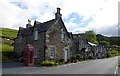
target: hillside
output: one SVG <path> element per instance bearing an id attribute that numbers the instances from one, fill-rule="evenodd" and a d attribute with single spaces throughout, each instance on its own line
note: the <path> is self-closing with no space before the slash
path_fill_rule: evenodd
<path id="1" fill-rule="evenodd" d="M 120 47 L 120 37 L 107 37 L 100 34 L 97 34 L 96 37 L 98 41 L 103 40 L 107 41 L 111 44 L 109 45 L 119 45 Z"/>
<path id="2" fill-rule="evenodd" d="M 18 31 L 13 29 L 5 28 L 0 28 L 0 30 L 2 33 L 0 35 L 1 37 L 14 38 L 18 35 L 17 34 Z"/>
<path id="3" fill-rule="evenodd" d="M 1 54 L 0 57 L 1 55 L 3 60 L 1 61 L 0 59 L 0 62 L 8 62 L 13 60 L 11 60 L 12 58 L 11 54 L 12 56 L 14 52 L 13 47 L 12 45 L 14 41 L 12 40 L 17 36 L 17 32 L 19 31 L 13 29 L 5 28 L 0 28 L 0 33 L 1 31 L 0 36 L 0 46 L 2 46 L 1 49 L 3 50 L 0 50 L 0 55 L 2 52 L 2 56 Z"/>

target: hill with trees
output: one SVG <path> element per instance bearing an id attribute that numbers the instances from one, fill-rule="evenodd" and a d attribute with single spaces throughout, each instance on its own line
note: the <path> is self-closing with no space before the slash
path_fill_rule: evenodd
<path id="1" fill-rule="evenodd" d="M 111 45 L 116 45 L 120 46 L 120 37 L 110 37 L 104 36 L 100 34 L 97 34 L 96 37 L 98 42 L 103 40 L 104 41 L 110 42 L 108 43 Z"/>

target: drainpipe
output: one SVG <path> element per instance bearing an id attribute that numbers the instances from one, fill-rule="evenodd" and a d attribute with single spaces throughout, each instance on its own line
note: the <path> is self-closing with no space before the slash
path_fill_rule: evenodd
<path id="1" fill-rule="evenodd" d="M 44 32 L 44 62 L 45 60 L 46 55 L 45 57 L 45 50 L 46 52 L 45 48 L 46 42 L 45 43 L 46 39 L 46 34 L 45 33 L 47 32 Z"/>

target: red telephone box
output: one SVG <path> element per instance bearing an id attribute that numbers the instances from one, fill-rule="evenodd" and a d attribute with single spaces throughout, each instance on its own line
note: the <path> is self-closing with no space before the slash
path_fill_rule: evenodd
<path id="1" fill-rule="evenodd" d="M 24 65 L 27 66 L 33 66 L 34 64 L 34 48 L 31 44 L 27 44 L 25 48 L 24 49 Z"/>

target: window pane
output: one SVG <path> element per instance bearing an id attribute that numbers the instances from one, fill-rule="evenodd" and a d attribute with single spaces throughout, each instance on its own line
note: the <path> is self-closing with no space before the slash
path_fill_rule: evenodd
<path id="1" fill-rule="evenodd" d="M 34 39 L 37 40 L 38 40 L 38 31 L 35 31 L 35 34 Z"/>

